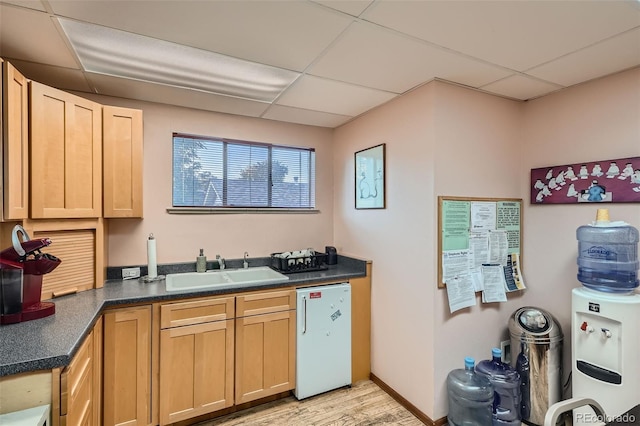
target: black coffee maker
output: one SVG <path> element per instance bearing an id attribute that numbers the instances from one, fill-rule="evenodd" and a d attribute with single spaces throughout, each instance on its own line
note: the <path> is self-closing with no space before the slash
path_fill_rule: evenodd
<path id="1" fill-rule="evenodd" d="M 334 265 L 338 263 L 337 251 L 335 247 L 331 246 L 327 246 L 325 247 L 326 257 L 326 261 L 327 265 Z"/>

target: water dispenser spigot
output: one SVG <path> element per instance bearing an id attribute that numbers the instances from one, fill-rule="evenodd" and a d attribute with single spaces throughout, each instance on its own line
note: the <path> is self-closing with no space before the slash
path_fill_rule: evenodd
<path id="1" fill-rule="evenodd" d="M 581 330 L 587 333 L 591 333 L 595 330 L 594 329 L 593 327 L 588 325 L 586 321 L 582 323 L 580 327 Z"/>

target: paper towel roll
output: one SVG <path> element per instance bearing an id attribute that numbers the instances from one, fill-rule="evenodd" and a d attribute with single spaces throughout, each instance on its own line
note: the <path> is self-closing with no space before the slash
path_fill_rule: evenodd
<path id="1" fill-rule="evenodd" d="M 152 233 L 149 236 L 147 244 L 148 271 L 148 278 L 157 278 L 157 264 L 156 241 Z"/>

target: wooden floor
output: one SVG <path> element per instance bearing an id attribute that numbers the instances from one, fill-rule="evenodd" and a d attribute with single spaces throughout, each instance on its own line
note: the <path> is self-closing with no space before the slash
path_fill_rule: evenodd
<path id="1" fill-rule="evenodd" d="M 340 426 L 363 425 L 393 425 L 420 426 L 424 424 L 371 381 L 367 380 L 356 383 L 350 388 L 343 388 L 299 401 L 293 396 L 235 413 L 199 424 L 199 426 L 231 426 L 240 425 L 263 426 Z"/>

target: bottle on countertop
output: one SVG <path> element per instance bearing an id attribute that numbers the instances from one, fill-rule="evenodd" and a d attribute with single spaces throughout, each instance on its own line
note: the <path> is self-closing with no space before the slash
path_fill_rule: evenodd
<path id="1" fill-rule="evenodd" d="M 448 375 L 447 380 L 448 404 L 448 422 L 450 426 L 486 426 L 491 425 L 492 420 L 494 393 L 493 387 L 488 379 L 475 373 L 474 369 L 475 359 L 467 356 L 464 360 L 465 364 L 465 368 L 452 370 Z"/>
<path id="2" fill-rule="evenodd" d="M 197 255 L 196 266 L 196 272 L 206 272 L 206 266 L 207 260 L 205 254 L 204 256 L 204 251 L 201 247 L 200 252 L 198 257 Z"/>

